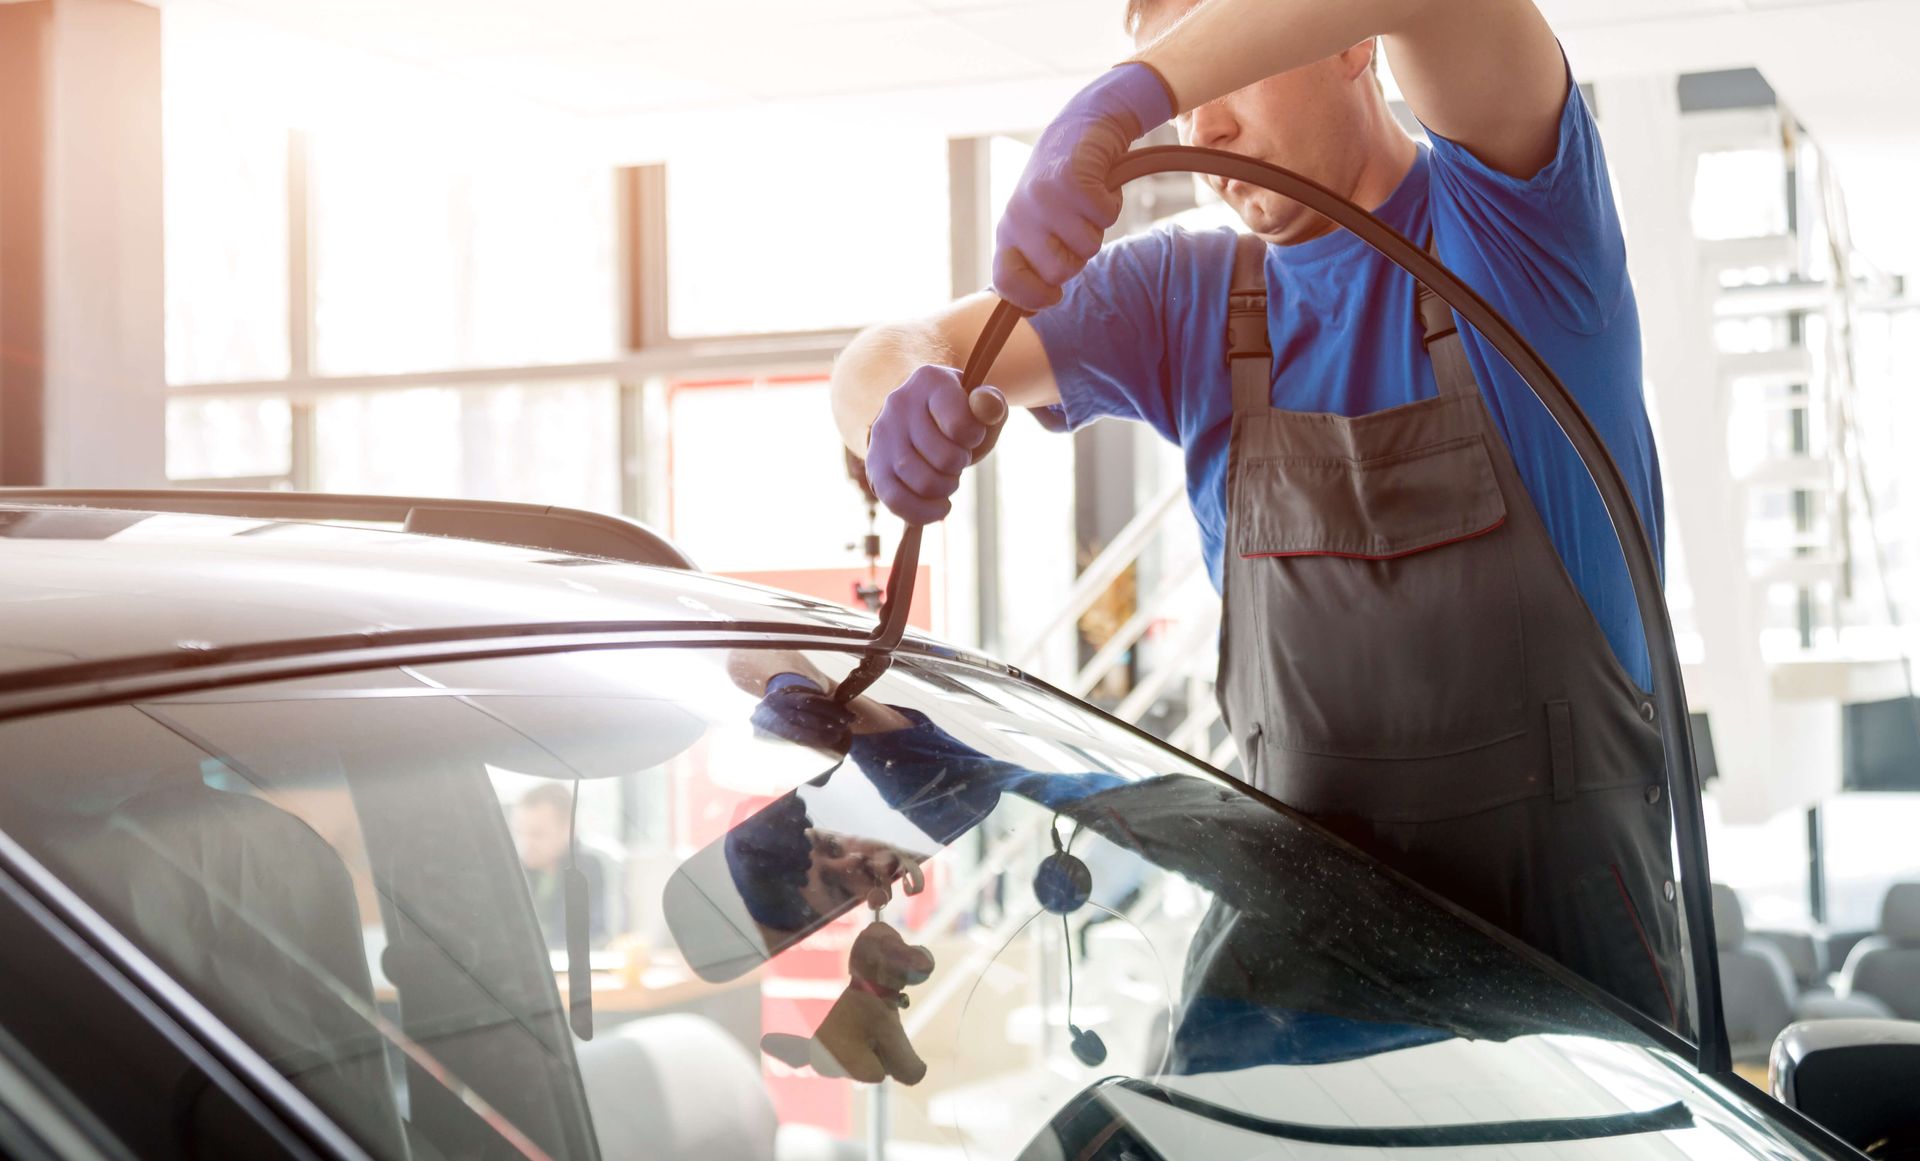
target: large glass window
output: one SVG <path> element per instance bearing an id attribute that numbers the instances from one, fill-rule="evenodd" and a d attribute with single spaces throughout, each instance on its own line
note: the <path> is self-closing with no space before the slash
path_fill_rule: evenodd
<path id="1" fill-rule="evenodd" d="M 671 532 L 676 541 L 709 571 L 738 572 L 772 568 L 851 567 L 862 563 L 855 544 L 866 526 L 863 497 L 847 476 L 841 443 L 834 428 L 824 379 L 809 378 L 681 383 L 672 387 L 670 405 L 673 457 Z M 901 523 L 887 512 L 881 532 L 888 543 L 896 542 Z"/>
<path id="2" fill-rule="evenodd" d="M 1311 1149 L 1479 1143 L 1544 1157 L 1573 1138 L 1598 1155 L 1634 1156 L 1653 1133 L 1687 1156 L 1786 1151 L 1605 1006 L 1348 848 L 1075 704 L 990 671 L 906 656 L 838 718 L 792 691 L 832 686 L 856 658 L 788 650 L 650 648 L 421 664 L 168 696 L 5 723 L 0 825 L 378 1155 L 669 1158 L 893 1155 L 931 1160 L 1090 1155 L 1120 1132 L 1167 1157 L 1209 1157 L 1338 1137 Z"/>
<path id="3" fill-rule="evenodd" d="M 315 488 L 322 491 L 472 497 L 615 510 L 619 503 L 617 389 L 610 380 L 588 380 L 492 387 L 430 388 L 327 395 L 315 405 Z"/>
<path id="4" fill-rule="evenodd" d="M 619 345 L 614 174 L 604 166 L 554 163 L 481 165 L 451 161 L 423 151 L 415 139 L 329 133 L 314 137 L 312 195 L 315 268 L 315 362 L 321 372 L 332 375 L 387 373 L 451 368 L 596 361 L 611 358 Z"/>
<path id="5" fill-rule="evenodd" d="M 1691 218 L 1696 236 L 1706 241 L 1782 234 L 1787 230 L 1788 206 L 1787 156 L 1783 150 L 1776 148 L 1702 153 L 1696 167 Z"/>
<path id="6" fill-rule="evenodd" d="M 947 141 L 936 136 L 849 139 L 808 132 L 783 141 L 759 140 L 749 152 L 715 148 L 677 157 L 667 165 L 669 331 L 687 337 L 855 327 L 932 311 L 950 299 Z"/>
<path id="7" fill-rule="evenodd" d="M 254 115 L 249 103 L 204 87 L 170 86 L 164 106 L 165 304 L 166 376 L 173 383 L 270 379 L 287 375 L 289 368 L 288 134 L 283 124 Z M 167 39 L 166 66 L 192 72 L 207 64 L 193 40 Z"/>
<path id="8" fill-rule="evenodd" d="M 277 477 L 285 476 L 291 469 L 291 407 L 285 399 L 254 397 L 231 398 L 189 397 L 170 400 L 167 409 L 167 464 L 169 477 L 176 480 Z"/>
<path id="9" fill-rule="evenodd" d="M 1811 924 L 1806 815 L 1802 810 L 1787 810 L 1758 825 L 1730 825 L 1722 822 L 1717 802 L 1710 794 L 1704 801 L 1710 860 L 1714 880 L 1734 888 L 1741 898 L 1747 924 L 1755 928 L 1805 929 Z"/>
<path id="10" fill-rule="evenodd" d="M 1914 839 L 1920 832 L 1920 794 L 1847 793 L 1832 797 L 1824 806 L 1828 925 L 1840 933 L 1877 930 L 1887 889 L 1895 882 L 1920 881 L 1920 846 Z"/>

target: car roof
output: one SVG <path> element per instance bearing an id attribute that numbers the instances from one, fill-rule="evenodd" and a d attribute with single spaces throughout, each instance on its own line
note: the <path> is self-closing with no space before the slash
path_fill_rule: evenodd
<path id="1" fill-rule="evenodd" d="M 866 633 L 874 618 L 824 601 L 696 572 L 374 527 L 270 519 L 0 503 L 0 677 L 17 684 L 33 672 L 185 650 L 204 651 L 296 640 L 424 630 L 583 624 L 726 626 Z"/>

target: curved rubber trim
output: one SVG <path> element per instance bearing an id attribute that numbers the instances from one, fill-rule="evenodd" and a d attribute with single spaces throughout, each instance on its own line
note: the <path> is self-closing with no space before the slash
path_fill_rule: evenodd
<path id="1" fill-rule="evenodd" d="M 1694 1118 L 1684 1102 L 1676 1102 L 1650 1110 L 1607 1115 L 1529 1120 L 1378 1127 L 1311 1125 L 1256 1116 L 1137 1079 L 1117 1078 L 1101 1082 L 1100 1088 L 1115 1087 L 1220 1124 L 1276 1138 L 1320 1145 L 1398 1149 L 1431 1147 L 1450 1148 L 1568 1142 L 1681 1130 L 1694 1127 Z"/>
<path id="2" fill-rule="evenodd" d="M 1692 974 L 1698 1068 L 1712 1074 L 1731 1070 L 1731 1058 L 1720 1003 L 1720 979 L 1711 911 L 1706 833 L 1681 669 L 1657 559 L 1625 480 L 1591 422 L 1557 376 L 1503 316 L 1436 259 L 1384 221 L 1316 182 L 1276 166 L 1220 150 L 1178 146 L 1133 149 L 1109 170 L 1108 185 L 1115 188 L 1142 177 L 1169 172 L 1199 173 L 1239 181 L 1291 198 L 1350 231 L 1424 285 L 1497 350 L 1549 412 L 1582 461 L 1605 506 L 1629 572 L 1649 652 L 1670 797 L 1680 858 L 1680 893 L 1685 915 L 1686 967 Z M 979 384 L 1023 312 L 1005 301 L 998 302 L 968 360 L 964 382 L 970 389 Z M 884 649 L 903 635 L 912 576 L 896 568 L 874 643 Z M 900 556 L 919 553 L 919 530 L 911 525 L 900 546 Z"/>

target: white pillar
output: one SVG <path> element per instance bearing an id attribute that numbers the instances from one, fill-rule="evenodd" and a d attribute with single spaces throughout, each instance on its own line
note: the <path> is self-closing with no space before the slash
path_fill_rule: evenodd
<path id="1" fill-rule="evenodd" d="M 165 482 L 165 431 L 160 92 L 160 12 L 133 0 L 36 0 L 0 4 L 0 483 L 120 487 L 162 486 Z"/>
<path id="2" fill-rule="evenodd" d="M 1760 644 L 1764 609 L 1747 564 L 1745 496 L 1732 476 L 1728 452 L 1728 408 L 1712 333 L 1713 300 L 1690 218 L 1695 164 L 1685 141 L 1672 73 L 1604 79 L 1596 84 L 1597 105 L 1625 225 L 1629 267 L 1639 305 L 1649 398 L 1658 431 L 1668 516 L 1680 535 L 1705 661 L 1689 672 L 1688 698 L 1695 709 L 1709 711 L 1720 779 L 1713 791 L 1726 823 L 1761 823 L 1783 809 L 1810 804 L 1838 787 L 1838 736 L 1819 707 L 1784 708 L 1776 701 Z"/>

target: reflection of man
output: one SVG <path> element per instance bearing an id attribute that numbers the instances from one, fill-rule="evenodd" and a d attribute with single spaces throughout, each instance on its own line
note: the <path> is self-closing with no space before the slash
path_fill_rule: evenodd
<path id="1" fill-rule="evenodd" d="M 729 662 L 733 678 L 744 688 L 763 697 L 752 719 L 761 733 L 846 755 L 889 809 L 941 847 L 952 842 L 991 813 L 1004 791 L 1053 808 L 1120 784 L 1115 776 L 1042 774 L 982 753 L 948 734 L 918 711 L 857 697 L 849 707 L 838 704 L 830 694 L 835 684 L 800 654 L 780 650 L 738 651 Z M 891 881 L 904 877 L 909 896 L 922 888 L 921 872 L 914 857 L 881 840 L 814 826 L 802 789 L 784 796 L 735 828 L 725 838 L 726 858 L 735 883 L 755 921 L 771 933 L 803 934 L 861 901 L 876 907 L 888 901 Z"/>
<path id="2" fill-rule="evenodd" d="M 804 932 L 820 917 L 839 914 L 854 900 L 881 907 L 890 899 L 890 884 L 905 876 L 907 895 L 917 894 L 925 883 L 915 857 L 878 840 L 813 827 L 804 799 L 789 793 L 732 830 L 725 839 L 728 866 L 755 921 L 774 932 Z"/>
<path id="3" fill-rule="evenodd" d="M 753 720 L 760 732 L 848 756 L 824 787 L 802 786 L 735 827 L 723 841 L 733 884 L 768 939 L 765 954 L 777 954 L 813 928 L 905 869 L 896 849 L 877 839 L 855 839 L 817 827 L 809 811 L 839 779 L 865 779 L 877 794 L 891 823 L 908 822 L 942 848 L 988 817 L 1008 792 L 1042 805 L 1111 845 L 1082 842 L 1096 890 L 1119 905 L 1153 867 L 1186 878 L 1213 897 L 1191 940 L 1171 1049 L 1175 1073 L 1226 1071 L 1261 1064 L 1343 1060 L 1465 1035 L 1503 1039 L 1542 1032 L 1623 1033 L 1612 1015 L 1573 999 L 1559 982 L 1428 899 L 1372 860 L 1250 795 L 1187 774 L 1129 781 L 1107 773 L 1045 774 L 987 755 L 948 734 L 918 711 L 857 698 L 849 708 L 831 702 L 832 681 L 795 654 L 772 650 L 734 663 L 736 681 L 758 669 L 748 690 L 763 694 Z M 789 1042 L 767 1047 L 792 1065 L 819 1061 Z"/>
<path id="4" fill-rule="evenodd" d="M 510 825 L 541 928 L 550 949 L 566 947 L 564 874 L 568 861 L 574 806 L 573 793 L 558 783 L 542 783 L 527 791 L 514 806 Z M 604 860 L 597 852 L 578 847 L 575 859 L 588 884 L 590 941 L 597 946 L 607 937 L 607 889 L 609 878 Z"/>

